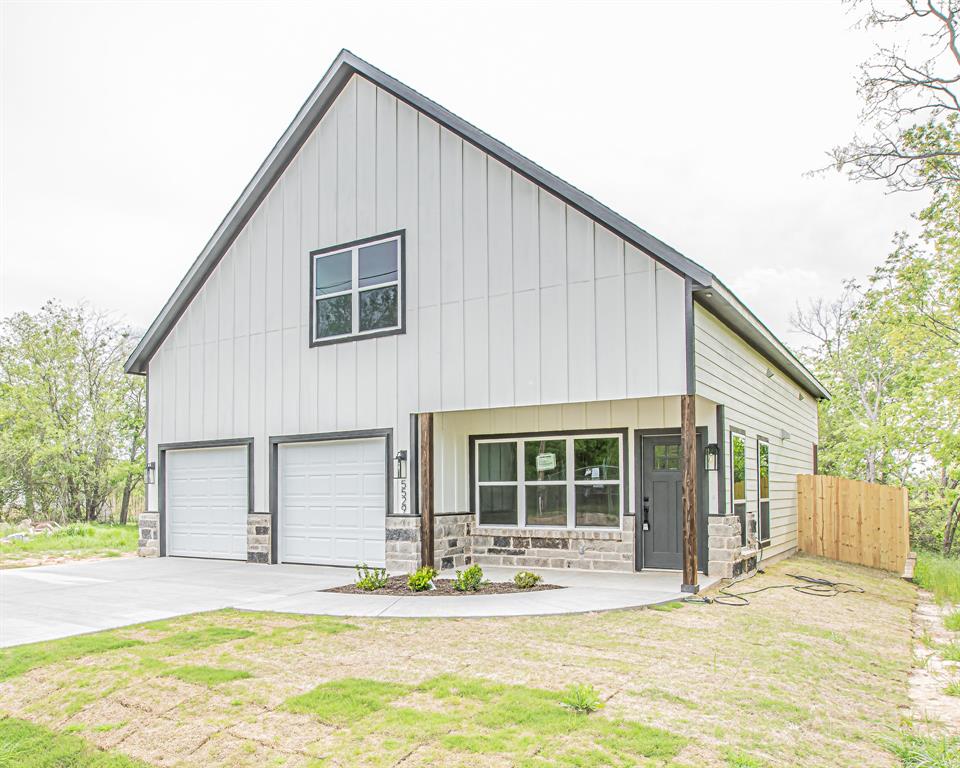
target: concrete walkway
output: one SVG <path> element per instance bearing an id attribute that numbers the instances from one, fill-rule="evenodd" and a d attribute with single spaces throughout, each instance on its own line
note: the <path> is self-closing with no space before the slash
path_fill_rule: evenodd
<path id="1" fill-rule="evenodd" d="M 566 589 L 499 595 L 472 595 L 464 597 L 404 597 L 329 593 L 318 591 L 353 582 L 353 569 L 315 566 L 250 564 L 241 562 L 174 558 L 144 559 L 135 558 L 7 570 L 0 571 L 0 647 L 64 637 L 197 612 L 227 608 L 348 616 L 409 617 L 483 617 L 573 613 L 638 607 L 680 599 L 680 575 L 672 571 L 623 574 L 552 570 L 537 571 L 550 583 L 561 585 Z M 517 569 L 485 568 L 487 579 L 499 581 L 511 580 Z M 704 589 L 717 581 L 700 576 Z"/>

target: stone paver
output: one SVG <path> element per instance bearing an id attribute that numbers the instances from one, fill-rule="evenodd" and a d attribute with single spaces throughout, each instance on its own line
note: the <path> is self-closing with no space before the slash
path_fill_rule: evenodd
<path id="1" fill-rule="evenodd" d="M 142 558 L 90 562 L 0 571 L 0 647 L 53 639 L 192 613 L 227 608 L 350 616 L 415 617 L 475 617 L 573 613 L 635 607 L 680 599 L 680 575 L 673 572 L 650 572 L 627 574 L 555 570 L 540 570 L 546 581 L 567 589 L 499 595 L 474 595 L 463 597 L 405 597 L 330 593 L 321 591 L 353 581 L 353 569 L 316 566 L 274 565 L 182 558 Z M 485 568 L 487 578 L 494 581 L 511 580 L 516 569 Z M 705 588 L 717 580 L 700 577 Z"/>

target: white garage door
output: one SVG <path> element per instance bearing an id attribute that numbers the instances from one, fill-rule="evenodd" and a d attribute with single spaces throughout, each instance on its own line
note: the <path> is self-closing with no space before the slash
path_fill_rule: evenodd
<path id="1" fill-rule="evenodd" d="M 167 551 L 168 555 L 246 560 L 248 497 L 248 450 L 246 446 L 167 450 L 165 454 Z"/>
<path id="2" fill-rule="evenodd" d="M 360 562 L 378 566 L 385 565 L 385 442 L 383 438 L 308 443 L 292 443 L 279 446 L 278 489 L 280 560 L 284 562 L 352 566 Z"/>

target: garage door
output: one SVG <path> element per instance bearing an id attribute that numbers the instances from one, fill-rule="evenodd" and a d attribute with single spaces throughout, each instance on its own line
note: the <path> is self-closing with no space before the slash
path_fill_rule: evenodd
<path id="1" fill-rule="evenodd" d="M 292 444 L 280 445 L 278 459 L 278 505 L 280 536 L 280 560 L 284 562 L 352 566 L 360 562 L 383 567 L 385 559 L 385 440 L 380 438 Z"/>
<path id="2" fill-rule="evenodd" d="M 165 454 L 165 472 L 166 478 L 165 501 L 167 536 L 167 555 L 246 560 L 248 497 L 248 448 L 244 446 L 167 450 Z"/>

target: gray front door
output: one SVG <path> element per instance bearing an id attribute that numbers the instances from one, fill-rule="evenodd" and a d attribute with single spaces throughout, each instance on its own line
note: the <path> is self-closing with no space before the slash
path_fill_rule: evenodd
<path id="1" fill-rule="evenodd" d="M 642 568 L 681 569 L 683 540 L 681 447 L 679 434 L 666 435 L 645 435 L 641 437 L 642 447 L 641 453 L 642 475 L 638 511 L 638 534 L 641 538 Z M 706 542 L 707 534 L 703 512 L 705 508 L 701 438 L 698 434 L 698 527 L 698 570 L 706 571 Z"/>

